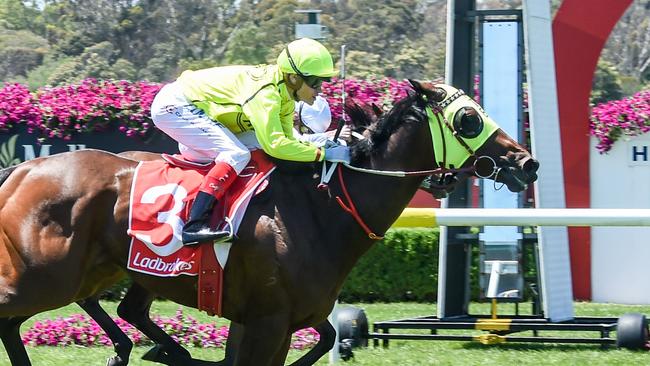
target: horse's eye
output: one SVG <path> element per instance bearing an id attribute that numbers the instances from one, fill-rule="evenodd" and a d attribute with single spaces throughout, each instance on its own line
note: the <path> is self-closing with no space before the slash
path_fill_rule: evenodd
<path id="1" fill-rule="evenodd" d="M 454 129 L 464 138 L 474 138 L 478 136 L 482 132 L 484 124 L 482 119 L 480 115 L 474 108 L 470 107 L 463 107 L 456 112 L 454 117 L 453 124 Z"/>

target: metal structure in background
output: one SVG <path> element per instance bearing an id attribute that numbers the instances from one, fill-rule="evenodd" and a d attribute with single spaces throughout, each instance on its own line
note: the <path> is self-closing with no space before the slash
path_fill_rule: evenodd
<path id="1" fill-rule="evenodd" d="M 476 10 L 475 1 L 458 0 L 448 2 L 448 29 L 453 26 L 453 31 L 448 33 L 447 82 L 460 87 L 474 95 L 474 68 L 478 66 L 480 96 L 486 111 L 496 119 L 507 133 L 520 141 L 524 139 L 523 126 L 523 58 L 524 48 L 521 10 Z M 485 227 L 479 236 L 469 234 L 468 228 L 441 227 L 437 315 L 441 318 L 467 317 L 470 294 L 470 269 L 472 248 L 480 242 L 480 283 L 483 289 L 482 296 L 486 298 L 488 285 L 492 284 L 491 297 L 507 297 L 507 301 L 521 301 L 523 297 L 523 273 L 519 262 L 522 256 L 521 228 Z M 481 186 L 481 196 L 484 207 L 517 208 L 523 206 L 523 194 L 515 194 L 487 186 Z M 469 182 L 454 191 L 442 207 L 463 208 L 476 206 L 478 202 L 471 202 Z"/>
<path id="2" fill-rule="evenodd" d="M 293 12 L 300 14 L 304 14 L 306 17 L 306 23 L 295 23 L 295 39 L 306 38 L 310 38 L 318 40 L 322 40 L 326 38 L 328 34 L 328 29 L 320 23 L 320 13 L 323 11 L 316 9 L 306 9 L 302 10 L 296 10 Z"/>
<path id="3" fill-rule="evenodd" d="M 436 340 L 477 341 L 487 345 L 505 342 L 570 343 L 598 344 L 604 347 L 613 345 L 633 349 L 644 349 L 648 341 L 648 327 L 646 317 L 641 314 L 633 313 L 625 314 L 619 318 L 607 317 L 579 317 L 559 322 L 544 318 L 539 298 L 534 296 L 531 311 L 521 315 L 519 303 L 515 303 L 515 314 L 498 314 L 496 303 L 492 308 L 490 314 L 468 315 L 444 319 L 434 316 L 426 316 L 373 323 L 373 332 L 366 335 L 376 347 L 381 339 L 383 346 L 388 346 L 390 339 L 411 340 Z M 536 252 L 537 237 L 534 227 L 541 226 L 650 226 L 650 209 L 518 209 L 411 209 L 406 213 L 421 222 L 428 219 L 428 226 L 441 225 L 456 227 L 465 225 L 480 226 L 507 226 L 518 225 L 530 228 L 522 239 L 526 259 Z M 535 260 L 530 263 L 524 260 L 521 264 L 525 272 L 531 273 L 535 266 Z M 592 336 L 578 336 L 574 333 L 565 332 L 591 332 Z M 523 278 L 529 283 L 533 283 L 538 278 L 534 277 Z M 448 334 L 438 334 L 442 330 L 454 330 Z M 517 335 L 512 334 L 527 331 L 533 334 Z M 472 331 L 460 335 L 459 330 Z M 616 339 L 610 334 L 616 331 Z M 469 236 L 467 240 L 476 240 Z"/>
<path id="4" fill-rule="evenodd" d="M 523 230 L 511 227 L 504 236 L 497 228 L 492 235 L 484 235 L 483 238 L 509 241 L 491 249 L 487 243 L 481 246 L 481 258 L 484 275 L 485 293 L 490 292 L 492 303 L 490 314 L 469 315 L 471 254 L 476 251 L 479 235 L 470 232 L 463 225 L 485 226 L 491 223 L 463 220 L 450 227 L 442 226 L 440 232 L 440 251 L 438 287 L 438 315 L 373 323 L 373 332 L 366 335 L 377 346 L 380 340 L 387 347 L 390 339 L 478 341 L 487 344 L 506 342 L 539 342 L 599 344 L 604 347 L 615 344 L 627 348 L 643 348 L 648 340 L 647 318 L 641 314 L 627 314 L 618 319 L 609 317 L 573 317 L 570 280 L 566 275 L 569 257 L 561 233 L 566 233 L 566 227 L 536 228 L 529 225 Z M 541 85 L 540 78 L 553 79 L 552 54 L 540 54 L 541 50 L 553 47 L 550 38 L 550 6 L 548 2 L 524 1 L 524 14 L 518 10 L 476 11 L 474 0 L 448 0 L 447 63 L 446 81 L 469 92 L 473 90 L 475 37 L 484 42 L 487 28 L 480 28 L 481 32 L 477 37 L 477 28 L 484 26 L 489 17 L 507 22 L 520 30 L 514 41 L 518 50 L 515 81 L 518 89 L 518 106 L 522 106 L 523 35 L 521 23 L 525 17 L 527 32 L 538 32 L 525 38 L 529 59 L 534 57 L 536 72 L 527 64 L 529 83 L 529 103 L 534 95 L 539 104 L 530 110 L 540 118 L 545 118 L 542 128 L 557 127 L 557 107 L 553 98 L 555 84 Z M 443 207 L 443 211 L 462 211 L 453 208 L 472 207 L 468 186 L 463 186 L 453 193 Z M 508 274 L 513 274 L 511 289 L 505 289 L 505 294 L 517 292 L 514 301 L 514 314 L 499 314 L 497 303 L 512 302 L 512 298 L 500 296 L 498 282 Z M 537 188 L 536 197 L 545 203 L 542 207 L 564 207 L 563 201 L 554 206 L 549 202 L 558 203 L 558 191 L 548 193 L 549 186 L 547 181 L 542 192 Z M 524 288 L 530 291 L 532 302 L 531 311 L 519 312 Z M 563 176 L 555 174 L 557 169 L 561 170 L 561 157 L 558 161 L 545 159 L 542 164 L 553 165 L 550 172 L 554 179 Z M 577 337 L 573 334 L 565 335 L 564 331 L 583 331 L 597 333 L 596 337 Z M 506 131 L 513 136 L 522 136 L 521 111 L 514 131 Z M 559 235 L 545 235 L 544 244 L 557 239 L 557 251 L 550 244 L 541 249 L 541 232 Z M 558 152 L 559 138 L 551 142 L 539 137 L 534 142 L 550 145 Z M 511 201 L 514 210 L 531 211 L 517 208 L 521 206 L 520 197 Z M 439 334 L 439 330 L 456 330 L 450 334 Z M 511 335 L 529 330 L 533 335 Z M 617 331 L 617 339 L 610 337 L 612 331 Z M 489 72 L 498 72 L 500 65 L 496 65 L 495 69 Z M 472 330 L 461 335 L 458 330 Z M 499 93 L 498 86 L 491 91 Z M 495 117 L 501 124 L 503 118 Z M 567 294 L 570 307 L 566 306 Z M 494 225 L 503 226 L 503 222 Z"/>
<path id="5" fill-rule="evenodd" d="M 441 317 L 454 317 L 468 314 L 469 292 L 469 278 L 470 252 L 468 244 L 460 238 L 468 233 L 469 227 L 440 227 L 440 241 L 437 314 Z M 475 69 L 475 46 L 474 42 L 475 34 L 475 24 L 474 19 L 468 18 L 469 13 L 476 10 L 476 0 L 448 0 L 447 5 L 447 38 L 445 82 L 465 91 L 471 96 L 473 90 Z M 464 183 L 459 183 L 454 191 L 442 203 L 441 207 L 460 208 L 472 207 L 470 189 L 472 184 L 468 181 Z"/>
<path id="6" fill-rule="evenodd" d="M 478 53 L 480 102 L 487 113 L 495 120 L 499 122 L 501 128 L 520 143 L 526 146 L 523 124 L 523 91 L 524 49 L 522 15 L 520 9 L 510 11 L 483 11 L 478 14 Z M 508 301 L 519 302 L 524 300 L 524 286 L 522 228 L 517 226 L 483 226 L 479 239 L 479 278 L 480 298 L 495 301 Z M 482 208 L 522 208 L 526 200 L 526 192 L 514 193 L 502 188 L 490 181 L 480 180 Z"/>

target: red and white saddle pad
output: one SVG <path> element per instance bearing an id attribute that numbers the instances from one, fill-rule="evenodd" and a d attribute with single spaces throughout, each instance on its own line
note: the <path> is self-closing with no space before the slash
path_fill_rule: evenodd
<path id="1" fill-rule="evenodd" d="M 190 207 L 205 173 L 209 170 L 210 166 L 186 165 L 182 168 L 163 161 L 139 162 L 135 172 L 131 191 L 128 234 L 132 237 L 127 268 L 134 271 L 162 277 L 199 274 L 200 253 L 197 249 L 206 245 L 182 246 L 181 234 L 183 226 L 187 219 Z M 226 221 L 232 225 L 232 231 L 236 234 L 250 199 L 268 185 L 267 178 L 275 168 L 262 151 L 252 151 L 252 160 L 229 189 L 225 197 L 215 210 L 214 222 L 221 222 L 225 212 Z M 211 246 L 221 268 L 225 267 L 231 243 L 219 243 Z"/>

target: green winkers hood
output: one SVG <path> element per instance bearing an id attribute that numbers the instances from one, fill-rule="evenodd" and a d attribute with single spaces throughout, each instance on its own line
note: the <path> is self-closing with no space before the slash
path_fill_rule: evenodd
<path id="1" fill-rule="evenodd" d="M 449 125 L 442 123 L 442 133 L 438 122 L 431 108 L 427 106 L 427 111 L 435 156 L 438 163 L 442 165 L 442 161 L 446 160 L 447 168 L 453 167 L 459 169 L 471 155 L 463 145 L 454 136 L 454 131 L 458 131 L 457 136 L 465 142 L 474 152 L 483 145 L 492 134 L 496 132 L 499 127 L 472 98 L 468 96 L 461 90 L 445 84 L 437 84 L 434 86 L 446 90 L 446 95 L 444 100 L 438 104 L 442 108 L 444 117 Z M 481 122 L 479 126 L 472 126 L 471 133 L 463 133 L 460 129 L 460 123 L 464 108 L 470 108 L 476 111 Z M 446 159 L 445 159 L 443 149 L 443 140 L 446 146 Z M 448 126 L 453 126 L 454 130 L 451 130 Z"/>

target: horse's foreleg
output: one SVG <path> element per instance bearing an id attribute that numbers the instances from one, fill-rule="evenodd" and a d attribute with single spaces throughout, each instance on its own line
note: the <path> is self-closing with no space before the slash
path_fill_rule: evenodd
<path id="1" fill-rule="evenodd" d="M 285 345 L 288 350 L 287 335 L 289 333 L 288 316 L 284 315 L 273 315 L 252 320 L 245 323 L 244 334 L 237 356 L 236 366 L 280 366 L 284 364 L 284 359 L 280 360 L 276 357 Z M 286 351 L 284 355 L 286 359 Z"/>
<path id="2" fill-rule="evenodd" d="M 283 366 L 287 356 L 290 346 L 292 337 L 292 333 L 288 332 L 285 337 L 284 341 L 277 351 L 270 365 L 274 365 Z"/>
<path id="3" fill-rule="evenodd" d="M 94 319 L 112 341 L 116 355 L 107 359 L 107 366 L 123 366 L 128 364 L 130 355 L 133 345 L 132 341 L 128 337 L 98 303 L 100 302 L 95 298 L 90 298 L 76 302 L 88 315 Z"/>
<path id="4" fill-rule="evenodd" d="M 244 333 L 244 327 L 242 324 L 231 322 L 229 329 L 227 341 L 225 350 L 224 365 L 234 365 L 243 339 Z"/>
<path id="5" fill-rule="evenodd" d="M 168 355 L 174 357 L 178 357 L 190 360 L 191 356 L 189 352 L 182 347 L 152 321 L 149 316 L 150 308 L 154 298 L 153 294 L 141 286 L 136 283 L 133 283 L 120 303 L 117 310 L 118 314 L 121 318 L 135 326 L 139 330 L 157 344 L 159 350 Z"/>
<path id="6" fill-rule="evenodd" d="M 0 337 L 3 343 L 12 366 L 31 366 L 31 363 L 19 333 L 20 327 L 23 322 L 30 317 L 12 317 L 10 318 L 4 318 L 0 319 Z"/>
<path id="7" fill-rule="evenodd" d="M 319 333 L 320 337 L 319 342 L 310 350 L 304 355 L 289 366 L 308 366 L 314 364 L 334 346 L 336 336 L 336 332 L 331 323 L 327 319 L 325 321 L 313 328 Z"/>
<path id="8" fill-rule="evenodd" d="M 142 357 L 146 360 L 176 366 L 217 366 L 230 365 L 224 361 L 215 362 L 193 359 L 188 351 L 183 348 L 151 320 L 149 314 L 150 308 L 153 301 L 154 295 L 146 289 L 136 283 L 133 283 L 125 296 L 118 306 L 118 315 L 125 320 L 133 325 L 144 334 L 157 344 L 155 347 Z"/>

